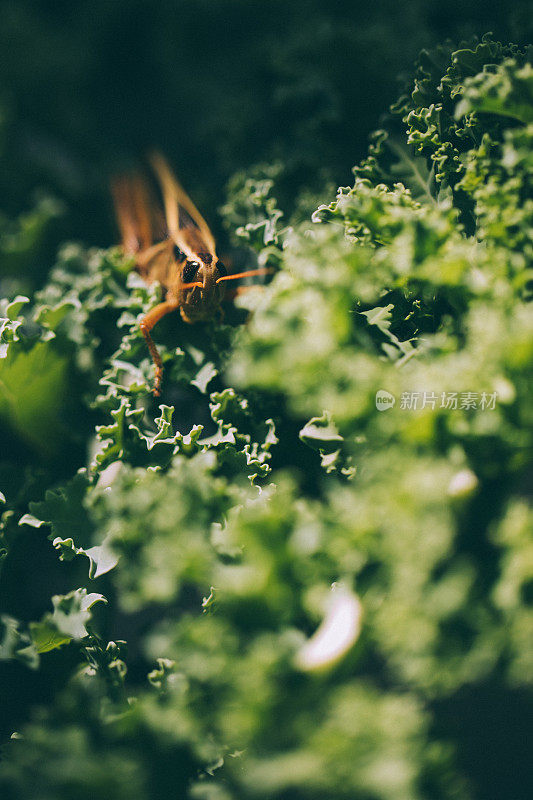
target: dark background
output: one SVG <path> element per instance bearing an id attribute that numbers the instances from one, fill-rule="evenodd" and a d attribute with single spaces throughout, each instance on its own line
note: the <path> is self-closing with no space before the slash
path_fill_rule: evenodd
<path id="1" fill-rule="evenodd" d="M 61 238 L 72 238 L 106 247 L 117 239 L 107 193 L 109 174 L 154 147 L 162 149 L 215 229 L 227 179 L 237 170 L 280 158 L 285 170 L 280 191 L 287 207 L 298 190 L 322 191 L 329 180 L 335 185 L 350 183 L 350 168 L 365 154 L 368 135 L 398 93 L 398 76 L 410 68 L 420 49 L 450 38 L 455 41 L 491 30 L 497 38 L 525 43 L 531 34 L 531 5 L 527 2 L 455 0 L 379 0 L 373 3 L 343 0 L 171 0 L 0 0 L 0 210 L 11 217 L 32 206 L 34 190 L 43 189 L 64 201 L 66 211 L 42 254 L 43 272 Z"/>

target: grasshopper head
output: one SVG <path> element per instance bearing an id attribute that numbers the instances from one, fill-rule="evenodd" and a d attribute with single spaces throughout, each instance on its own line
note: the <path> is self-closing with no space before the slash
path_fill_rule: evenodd
<path id="1" fill-rule="evenodd" d="M 201 285 L 181 290 L 181 304 L 187 317 L 193 320 L 211 317 L 219 306 L 224 294 L 224 286 L 217 281 L 228 273 L 221 261 L 216 260 L 209 254 L 198 254 L 197 259 L 187 259 L 184 264 L 181 275 L 181 284 L 197 283 Z"/>

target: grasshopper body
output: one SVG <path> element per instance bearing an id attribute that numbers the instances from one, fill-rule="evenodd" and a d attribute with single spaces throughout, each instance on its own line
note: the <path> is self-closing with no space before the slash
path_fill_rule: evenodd
<path id="1" fill-rule="evenodd" d="M 160 154 L 154 154 L 149 160 L 162 197 L 162 204 L 157 202 L 147 180 L 139 174 L 120 176 L 112 181 L 112 191 L 117 219 L 125 253 L 134 257 L 138 271 L 149 282 L 158 280 L 165 291 L 165 299 L 146 314 L 139 324 L 146 341 L 155 367 L 154 395 L 160 394 L 163 371 L 162 360 L 151 335 L 152 328 L 168 313 L 179 310 L 184 321 L 191 323 L 222 316 L 221 302 L 224 298 L 225 282 L 250 275 L 266 274 L 267 269 L 252 270 L 234 275 L 228 275 L 225 265 L 217 258 L 215 240 L 207 224 L 170 169 L 165 159 Z"/>

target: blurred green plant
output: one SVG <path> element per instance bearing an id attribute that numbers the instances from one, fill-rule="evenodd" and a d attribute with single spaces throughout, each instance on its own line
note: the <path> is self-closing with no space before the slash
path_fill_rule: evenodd
<path id="1" fill-rule="evenodd" d="M 55 675 L 49 699 L 12 713 L 0 774 L 2 797 L 11 798 L 265 798 L 393 800 L 528 797 L 531 786 L 523 734 L 531 703 L 533 614 L 529 603 L 533 574 L 531 527 L 533 320 L 530 303 L 533 218 L 531 175 L 533 80 L 529 53 L 485 39 L 421 55 L 414 82 L 393 109 L 388 127 L 376 134 L 369 157 L 354 169 L 355 182 L 316 210 L 313 223 L 283 217 L 275 199 L 276 167 L 234 176 L 223 211 L 228 229 L 249 259 L 277 270 L 270 284 L 239 299 L 226 324 L 185 325 L 176 314 L 155 329 L 165 366 L 164 403 L 157 408 L 150 391 L 153 370 L 137 320 L 159 299 L 159 286 L 146 286 L 119 253 L 65 246 L 47 284 L 34 296 L 3 304 L 0 422 L 10 444 L 0 462 L 2 574 L 0 656 L 23 675 Z M 491 700 L 489 721 L 480 713 L 485 691 Z M 385 411 L 376 400 L 390 397 Z"/>

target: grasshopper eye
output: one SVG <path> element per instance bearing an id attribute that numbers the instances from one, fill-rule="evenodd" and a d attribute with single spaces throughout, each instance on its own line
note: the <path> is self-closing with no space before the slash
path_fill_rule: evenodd
<path id="1" fill-rule="evenodd" d="M 181 262 L 185 259 L 185 254 L 175 243 L 173 246 L 173 255 L 176 261 Z"/>
<path id="2" fill-rule="evenodd" d="M 228 275 L 227 270 L 223 263 L 219 260 L 216 264 L 216 267 L 220 275 L 220 277 L 224 277 Z"/>
<path id="3" fill-rule="evenodd" d="M 194 281 L 200 265 L 198 262 L 188 260 L 183 268 L 182 279 L 184 283 L 189 283 Z"/>

